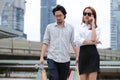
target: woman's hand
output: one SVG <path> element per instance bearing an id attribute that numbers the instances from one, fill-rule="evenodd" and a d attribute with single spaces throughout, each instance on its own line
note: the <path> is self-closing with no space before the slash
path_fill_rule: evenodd
<path id="1" fill-rule="evenodd" d="M 95 20 L 93 14 L 89 19 L 89 23 L 90 21 L 91 26 L 95 26 Z"/>
<path id="2" fill-rule="evenodd" d="M 94 45 L 98 44 L 102 44 L 101 41 L 95 40 L 97 41 L 88 40 L 86 40 L 82 43 L 87 44 L 96 44 Z"/>
<path id="3" fill-rule="evenodd" d="M 96 44 L 102 44 L 100 40 L 99 42 L 97 39 Z"/>
<path id="4" fill-rule="evenodd" d="M 94 44 L 102 44 L 101 41 L 95 40 L 97 41 L 93 41 Z"/>
<path id="5" fill-rule="evenodd" d="M 77 65 L 78 63 L 79 58 L 78 57 L 80 56 L 76 56 L 75 64 Z"/>

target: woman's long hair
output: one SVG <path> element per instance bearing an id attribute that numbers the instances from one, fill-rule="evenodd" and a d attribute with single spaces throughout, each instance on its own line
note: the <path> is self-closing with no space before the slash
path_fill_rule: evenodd
<path id="1" fill-rule="evenodd" d="M 89 6 L 87 7 L 83 10 L 83 14 L 84 13 L 86 9 L 90 9 L 91 10 L 95 20 L 95 25 L 97 29 L 97 23 L 96 25 L 97 19 L 97 17 L 95 9 L 92 7 Z M 83 16 L 82 18 L 82 23 L 85 23 Z"/>

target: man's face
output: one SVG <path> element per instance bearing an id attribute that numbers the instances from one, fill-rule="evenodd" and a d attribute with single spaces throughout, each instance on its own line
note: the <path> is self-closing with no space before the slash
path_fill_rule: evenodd
<path id="1" fill-rule="evenodd" d="M 59 23 L 63 23 L 64 21 L 64 14 L 60 11 L 56 11 L 54 17 L 55 15 L 55 18 L 58 24 Z"/>

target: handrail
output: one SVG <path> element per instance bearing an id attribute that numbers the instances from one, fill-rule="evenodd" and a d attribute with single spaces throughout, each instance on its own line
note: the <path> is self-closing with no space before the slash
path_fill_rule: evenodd
<path id="1" fill-rule="evenodd" d="M 0 60 L 0 64 L 20 64 L 25 65 L 23 64 L 27 65 L 31 65 L 30 64 L 34 65 L 39 63 L 39 60 Z M 120 66 L 120 61 L 100 61 L 100 65 L 103 66 Z M 74 65 L 76 63 L 74 62 L 76 61 L 72 60 L 70 61 L 71 65 Z M 45 62 L 45 65 L 47 65 L 47 61 L 45 60 L 44 64 Z"/>
<path id="2" fill-rule="evenodd" d="M 2 67 L 7 68 L 36 68 L 36 69 L 40 66 L 32 65 L 1 65 L 0 68 L 4 68 Z M 120 69 L 120 66 L 100 66 L 101 69 L 104 69 L 102 68 L 107 69 Z M 75 65 L 71 65 L 70 67 L 71 69 L 75 69 L 77 67 Z M 49 67 L 47 66 L 46 64 L 44 67 L 45 69 Z"/>
<path id="3" fill-rule="evenodd" d="M 2 71 L 6 72 L 7 71 L 6 75 L 7 74 L 10 74 L 10 72 L 19 71 L 17 72 L 21 71 L 19 72 L 23 71 L 25 72 L 29 71 L 27 72 L 33 71 L 31 72 L 36 72 L 39 66 L 40 65 L 35 65 L 38 64 L 39 60 L 0 60 L 0 71 Z M 120 76 L 120 61 L 100 61 L 100 74 L 98 75 L 104 75 L 102 76 L 107 75 L 107 76 L 110 75 Z M 75 61 L 71 61 L 70 68 L 72 70 L 73 70 L 77 67 L 75 65 Z M 44 67 L 47 71 L 48 68 L 46 60 L 45 61 Z M 110 63 L 114 63 L 115 64 L 110 64 Z"/>

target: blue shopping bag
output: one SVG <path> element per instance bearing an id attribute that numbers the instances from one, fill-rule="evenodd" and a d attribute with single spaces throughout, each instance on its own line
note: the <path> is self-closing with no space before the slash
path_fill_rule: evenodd
<path id="1" fill-rule="evenodd" d="M 36 80 L 40 80 L 41 70 L 42 69 L 38 69 Z"/>

